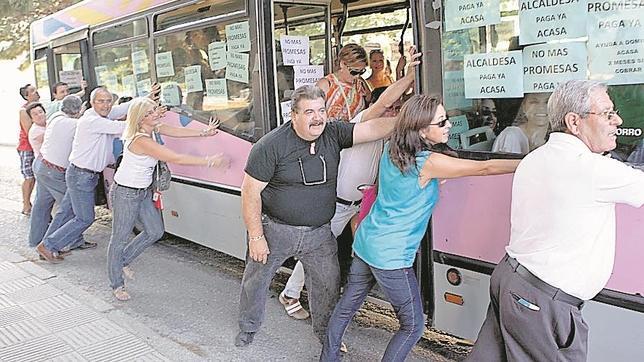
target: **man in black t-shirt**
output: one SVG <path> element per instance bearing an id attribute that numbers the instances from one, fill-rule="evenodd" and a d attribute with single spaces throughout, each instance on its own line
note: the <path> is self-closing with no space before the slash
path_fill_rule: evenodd
<path id="1" fill-rule="evenodd" d="M 248 231 L 248 253 L 241 289 L 239 325 L 240 331 L 235 340 L 235 346 L 242 347 L 251 343 L 263 320 L 266 297 L 270 283 L 277 269 L 290 257 L 296 256 L 303 264 L 306 274 L 314 332 L 322 342 L 325 335 L 328 321 L 339 295 L 339 267 L 337 257 L 337 245 L 329 224 L 335 209 L 337 175 L 341 149 L 357 144 L 384 138 L 391 132 L 395 124 L 392 118 L 380 118 L 357 124 L 341 122 L 327 122 L 324 91 L 314 86 L 304 86 L 297 89 L 292 95 L 292 120 L 267 134 L 254 145 L 247 162 L 242 188 L 242 212 Z"/>

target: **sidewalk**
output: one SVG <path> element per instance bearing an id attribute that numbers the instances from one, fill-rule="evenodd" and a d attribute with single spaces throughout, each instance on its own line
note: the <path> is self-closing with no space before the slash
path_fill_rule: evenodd
<path id="1" fill-rule="evenodd" d="M 196 360 L 201 359 L 177 344 L 167 340 L 108 304 L 68 283 L 36 264 L 19 255 L 0 248 L 0 361 L 125 361 L 129 360 L 144 361 Z"/>

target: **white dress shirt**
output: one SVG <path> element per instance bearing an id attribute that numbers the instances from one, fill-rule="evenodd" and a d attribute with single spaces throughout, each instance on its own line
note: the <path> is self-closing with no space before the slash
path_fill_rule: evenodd
<path id="1" fill-rule="evenodd" d="M 362 197 L 362 193 L 356 188 L 362 184 L 371 184 L 375 183 L 378 171 L 379 160 L 383 150 L 383 140 L 378 140 L 371 142 L 356 144 L 349 148 L 343 149 L 340 154 L 340 160 L 338 168 L 337 189 L 337 196 L 348 201 L 359 201 Z M 358 123 L 362 122 L 362 117 L 365 111 L 363 111 L 351 120 L 351 123 Z"/>
<path id="2" fill-rule="evenodd" d="M 35 159 L 40 155 L 41 147 L 43 142 L 41 137 L 45 134 L 46 127 L 38 125 L 34 123 L 30 129 L 28 133 L 28 140 L 32 147 L 34 154 Z"/>
<path id="3" fill-rule="evenodd" d="M 547 143 L 526 156 L 517 168 L 513 182 L 511 210 L 511 236 L 507 252 L 535 275 L 547 283 L 583 300 L 591 299 L 602 290 L 611 275 L 615 252 L 615 203 L 624 203 L 637 207 L 644 205 L 644 172 L 630 167 L 616 160 L 594 153 L 577 137 L 564 133 L 556 132 L 551 134 Z"/>
<path id="4" fill-rule="evenodd" d="M 45 132 L 44 141 L 41 150 L 42 157 L 49 162 L 63 168 L 67 168 L 69 164 L 69 157 L 71 150 L 77 123 L 77 119 L 68 117 L 65 113 L 58 111 L 50 116 Z"/>
<path id="5" fill-rule="evenodd" d="M 113 160 L 112 149 L 113 140 L 122 134 L 126 126 L 126 122 L 110 120 L 123 117 L 127 112 L 130 102 L 113 107 L 107 118 L 97 114 L 93 108 L 86 111 L 78 120 L 71 153 L 69 159 L 70 163 L 78 167 L 88 169 L 97 172 L 102 172 L 105 167 Z"/>

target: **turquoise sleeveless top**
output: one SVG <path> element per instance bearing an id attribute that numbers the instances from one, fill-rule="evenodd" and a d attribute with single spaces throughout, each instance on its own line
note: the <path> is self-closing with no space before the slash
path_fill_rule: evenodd
<path id="1" fill-rule="evenodd" d="M 413 169 L 403 173 L 393 164 L 389 156 L 389 144 L 384 149 L 380 163 L 377 198 L 369 213 L 359 226 L 354 241 L 353 247 L 355 254 L 371 266 L 379 269 L 390 270 L 412 267 L 421 240 L 426 231 L 431 213 L 438 199 L 438 179 L 431 179 L 425 187 L 421 188 L 419 184 L 419 172 L 430 155 L 430 151 L 419 152 L 416 157 L 417 169 Z"/>

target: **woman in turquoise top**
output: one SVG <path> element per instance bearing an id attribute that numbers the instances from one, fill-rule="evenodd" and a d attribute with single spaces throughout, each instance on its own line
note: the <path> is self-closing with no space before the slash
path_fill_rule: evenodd
<path id="1" fill-rule="evenodd" d="M 394 308 L 400 322 L 400 329 L 390 340 L 382 361 L 403 361 L 424 332 L 424 316 L 418 284 L 412 267 L 419 244 L 426 230 L 431 213 L 438 199 L 438 179 L 480 175 L 489 175 L 514 172 L 519 160 L 499 160 L 477 161 L 454 158 L 440 153 L 432 152 L 432 145 L 447 142 L 451 125 L 438 98 L 422 95 L 416 95 L 406 102 L 398 116 L 397 123 L 381 158 L 379 176 L 379 191 L 373 207 L 358 229 L 353 247 L 355 253 L 344 292 L 331 317 L 321 357 L 321 361 L 338 361 L 342 336 L 349 322 L 360 307 L 372 287 L 377 282 Z"/>

